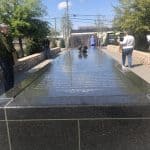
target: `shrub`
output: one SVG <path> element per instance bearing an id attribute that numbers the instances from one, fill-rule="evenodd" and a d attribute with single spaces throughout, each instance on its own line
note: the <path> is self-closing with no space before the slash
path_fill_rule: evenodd
<path id="1" fill-rule="evenodd" d="M 53 39 L 51 43 L 51 48 L 53 48 L 57 47 L 57 44 L 55 40 Z"/>
<path id="2" fill-rule="evenodd" d="M 65 48 L 65 43 L 64 39 L 61 39 L 60 44 L 60 48 Z"/>
<path id="3" fill-rule="evenodd" d="M 25 53 L 27 56 L 32 54 L 37 53 L 42 51 L 42 42 L 40 40 L 36 39 L 32 40 L 34 39 L 28 39 L 27 42 L 26 46 Z"/>

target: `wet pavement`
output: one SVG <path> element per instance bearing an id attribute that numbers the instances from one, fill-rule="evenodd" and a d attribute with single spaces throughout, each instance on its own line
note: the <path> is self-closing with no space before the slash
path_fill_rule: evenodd
<path id="1" fill-rule="evenodd" d="M 1 101 L 3 100 L 0 111 L 0 132 L 3 131 L 0 137 L 0 149 L 7 150 L 47 150 L 51 149 L 56 150 L 97 150 L 101 149 L 106 150 L 150 150 L 150 101 L 150 85 L 130 71 L 123 72 L 120 65 L 110 57 L 98 49 L 89 49 L 87 54 L 82 54 L 76 49 L 64 53 L 58 57 L 44 70 L 40 73 L 36 73 L 22 84 L 24 86 L 19 87 L 1 96 Z"/>
<path id="2" fill-rule="evenodd" d="M 118 64 L 104 53 L 102 51 L 95 49 L 89 49 L 87 54 L 83 54 L 79 53 L 76 49 L 66 53 L 55 59 L 55 60 L 43 74 L 27 88 L 20 94 L 16 97 L 14 102 L 11 103 L 11 106 L 36 106 L 59 105 L 98 105 L 96 104 L 103 105 L 130 105 L 149 104 L 150 100 L 146 96 L 150 90 L 149 86 L 146 82 L 139 78 L 131 72 L 123 72 Z"/>

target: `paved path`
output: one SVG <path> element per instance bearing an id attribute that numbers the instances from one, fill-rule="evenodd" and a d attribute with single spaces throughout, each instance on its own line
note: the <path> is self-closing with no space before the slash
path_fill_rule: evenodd
<path id="1" fill-rule="evenodd" d="M 140 64 L 136 64 L 136 63 L 133 58 L 133 66 L 135 66 L 131 69 L 130 70 L 136 74 L 147 82 L 150 83 L 150 68 L 146 66 Z M 101 50 L 110 56 L 121 64 L 121 55 L 120 57 L 119 53 L 114 52 L 114 53 L 106 49 L 108 48 L 105 47 L 101 49 Z"/>

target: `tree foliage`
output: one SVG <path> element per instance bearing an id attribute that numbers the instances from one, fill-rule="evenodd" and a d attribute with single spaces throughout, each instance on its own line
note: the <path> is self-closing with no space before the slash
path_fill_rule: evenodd
<path id="1" fill-rule="evenodd" d="M 147 44 L 146 43 L 146 33 L 147 35 L 149 31 L 150 33 L 150 0 L 119 0 L 119 5 L 115 7 L 116 16 L 115 17 L 114 22 L 114 26 L 117 27 L 122 30 L 128 30 L 132 31 L 132 32 L 136 37 L 137 44 L 136 44 L 138 48 L 146 48 Z"/>
<path id="2" fill-rule="evenodd" d="M 19 39 L 20 47 L 20 48 L 22 51 L 22 55 L 23 57 L 22 39 L 25 38 L 35 39 L 36 38 L 45 38 L 49 33 L 49 27 L 48 23 L 39 19 L 35 19 L 35 18 L 42 17 L 46 14 L 45 9 L 42 3 L 42 0 L 1 0 L 0 3 L 0 22 L 2 22 L 6 23 L 10 25 L 13 36 Z"/>

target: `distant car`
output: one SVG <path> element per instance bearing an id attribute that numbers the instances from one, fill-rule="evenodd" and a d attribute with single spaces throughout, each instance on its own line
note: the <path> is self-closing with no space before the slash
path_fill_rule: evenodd
<path id="1" fill-rule="evenodd" d="M 149 44 L 150 42 L 150 35 L 145 36 L 147 37 L 147 40 Z"/>
<path id="2" fill-rule="evenodd" d="M 115 44 L 116 42 L 116 37 L 114 33 L 109 33 L 108 36 L 108 44 Z"/>
<path id="3" fill-rule="evenodd" d="M 146 36 L 148 44 L 149 44 L 149 51 L 150 49 L 150 34 Z"/>
<path id="4" fill-rule="evenodd" d="M 122 41 L 123 41 L 124 37 L 124 33 L 122 32 L 118 32 L 114 35 L 116 35 L 116 40 L 119 36 L 119 40 Z"/>
<path id="5" fill-rule="evenodd" d="M 114 32 L 112 31 L 108 31 L 110 32 L 107 32 L 103 35 L 102 40 L 102 45 L 105 46 L 109 44 L 115 44 L 116 42 L 116 37 Z"/>

